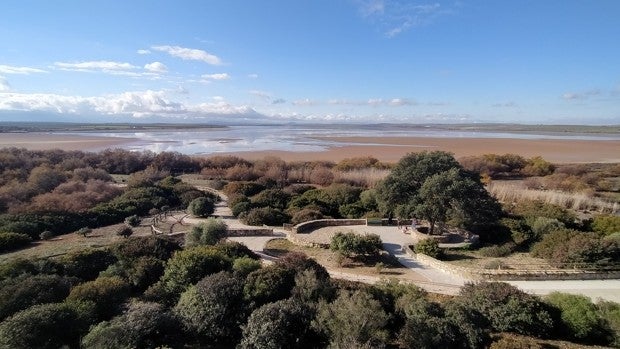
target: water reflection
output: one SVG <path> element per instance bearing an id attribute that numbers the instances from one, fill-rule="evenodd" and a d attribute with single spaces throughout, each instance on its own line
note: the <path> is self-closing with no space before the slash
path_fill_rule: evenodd
<path id="1" fill-rule="evenodd" d="M 154 152 L 173 151 L 189 154 L 208 154 L 232 152 L 275 150 L 292 151 L 321 151 L 333 145 L 353 144 L 321 139 L 316 137 L 423 137 L 446 138 L 502 138 L 525 139 L 564 139 L 587 140 L 620 140 L 620 135 L 614 134 L 543 134 L 476 131 L 449 130 L 393 125 L 315 125 L 311 126 L 279 125 L 267 126 L 232 126 L 224 128 L 201 128 L 194 130 L 178 130 L 144 131 L 136 132 L 128 131 L 87 133 L 94 136 L 134 138 L 139 141 L 126 144 L 124 148 L 132 150 L 149 150 Z M 366 143 L 355 142 L 359 145 L 375 145 L 371 142 Z M 81 133 L 66 133 L 70 134 L 83 134 Z"/>

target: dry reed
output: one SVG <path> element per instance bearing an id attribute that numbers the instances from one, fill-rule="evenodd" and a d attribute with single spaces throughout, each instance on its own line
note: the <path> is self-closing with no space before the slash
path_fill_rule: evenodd
<path id="1" fill-rule="evenodd" d="M 574 193 L 551 190 L 542 190 L 528 189 L 517 185 L 498 182 L 493 182 L 487 185 L 487 190 L 496 198 L 502 202 L 515 202 L 523 200 L 535 200 L 575 210 L 583 210 L 614 214 L 618 213 L 620 206 L 618 202 L 612 202 L 589 196 L 586 192 Z"/>

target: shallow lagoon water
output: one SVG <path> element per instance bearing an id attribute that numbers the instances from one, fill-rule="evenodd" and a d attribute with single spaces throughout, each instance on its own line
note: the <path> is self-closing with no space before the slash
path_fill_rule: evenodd
<path id="1" fill-rule="evenodd" d="M 357 143 L 337 142 L 325 139 L 322 137 L 400 137 L 461 138 L 551 139 L 596 140 L 620 140 L 620 134 L 541 133 L 472 131 L 437 129 L 430 127 L 403 127 L 396 125 L 314 125 L 310 126 L 300 125 L 254 125 L 252 126 L 230 126 L 223 128 L 198 128 L 194 130 L 168 130 L 140 132 L 125 131 L 111 132 L 88 132 L 88 135 L 110 137 L 134 138 L 138 140 L 127 144 L 122 147 L 131 150 L 149 150 L 155 152 L 174 151 L 186 154 L 212 154 L 234 152 L 275 150 L 288 151 L 321 151 L 336 145 L 372 145 L 376 143 Z M 65 133 L 69 134 L 82 134 L 80 133 Z"/>

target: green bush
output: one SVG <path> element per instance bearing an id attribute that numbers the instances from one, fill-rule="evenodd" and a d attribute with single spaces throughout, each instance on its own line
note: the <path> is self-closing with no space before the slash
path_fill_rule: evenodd
<path id="1" fill-rule="evenodd" d="M 260 208 L 253 208 L 245 214 L 240 216 L 241 221 L 245 224 L 255 226 L 267 225 L 274 226 L 280 226 L 290 220 L 290 216 L 278 209 L 274 209 L 269 207 L 262 207 Z"/>
<path id="2" fill-rule="evenodd" d="M 295 283 L 294 281 L 295 273 L 293 270 L 277 265 L 271 265 L 251 272 L 247 277 L 244 286 L 244 299 L 254 308 L 258 307 L 264 304 L 273 302 L 290 297 L 293 288 Z"/>
<path id="3" fill-rule="evenodd" d="M 196 217 L 207 217 L 213 213 L 215 208 L 215 203 L 212 198 L 203 197 L 199 197 L 192 200 L 189 204 L 187 210 L 190 214 Z"/>
<path id="4" fill-rule="evenodd" d="M 339 253 L 347 257 L 350 257 L 355 255 L 362 256 L 377 256 L 382 249 L 382 243 L 380 237 L 375 234 L 368 234 L 362 235 L 351 232 L 338 232 L 331 238 L 330 249 Z"/>
<path id="5" fill-rule="evenodd" d="M 89 301 L 95 304 L 95 309 L 100 319 L 108 319 L 120 310 L 121 305 L 129 295 L 129 286 L 126 281 L 118 277 L 100 277 L 92 281 L 89 281 L 74 287 L 71 291 L 67 299 L 75 301 Z"/>
<path id="6" fill-rule="evenodd" d="M 225 237 L 228 229 L 227 224 L 223 220 L 214 218 L 211 217 L 198 225 L 193 227 L 190 232 L 186 234 L 185 240 L 187 246 L 204 245 L 214 245 Z"/>
<path id="7" fill-rule="evenodd" d="M 3 232 L 5 233 L 0 233 L 0 252 L 4 252 L 14 250 L 28 245 L 32 240 L 28 235 L 8 232 Z"/>
<path id="8" fill-rule="evenodd" d="M 419 253 L 435 258 L 440 258 L 442 254 L 442 251 L 437 240 L 431 238 L 429 239 L 425 239 L 421 240 L 416 244 L 414 246 L 414 252 Z"/>
<path id="9" fill-rule="evenodd" d="M 608 235 L 616 233 L 620 233 L 620 216 L 600 215 L 594 217 L 592 224 L 592 229 L 596 232 L 600 233 L 604 235 Z"/>
<path id="10" fill-rule="evenodd" d="M 126 218 L 125 217 L 124 223 L 129 226 L 132 227 L 137 227 L 140 223 L 140 219 L 137 215 L 133 215 Z"/>
<path id="11" fill-rule="evenodd" d="M 189 285 L 194 284 L 206 276 L 224 270 L 229 270 L 232 266 L 232 261 L 230 257 L 215 248 L 214 246 L 201 245 L 188 248 L 177 252 L 169 259 L 162 277 L 160 281 L 164 291 L 173 295 L 178 295 L 186 289 Z"/>
<path id="12" fill-rule="evenodd" d="M 606 341 L 607 334 L 603 326 L 603 321 L 599 315 L 596 307 L 589 298 L 579 295 L 568 294 L 557 292 L 553 292 L 546 297 L 546 301 L 560 310 L 562 325 L 562 333 L 567 335 L 571 338 L 583 342 L 598 344 L 608 344 Z"/>
<path id="13" fill-rule="evenodd" d="M 229 347 L 237 340 L 241 333 L 240 326 L 246 321 L 247 311 L 243 299 L 243 279 L 227 272 L 222 272 L 205 277 L 194 286 L 189 287 L 181 296 L 174 309 L 175 314 L 179 316 L 186 328 L 197 335 L 201 342 L 215 343 Z"/>
<path id="14" fill-rule="evenodd" d="M 609 301 L 603 301 L 599 300 L 597 304 L 597 309 L 599 314 L 603 321 L 604 325 L 609 331 L 612 334 L 610 340 L 610 345 L 617 348 L 620 348 L 620 303 L 613 302 Z"/>
<path id="15" fill-rule="evenodd" d="M 61 263 L 64 269 L 66 275 L 78 277 L 83 280 L 92 280 L 96 278 L 100 272 L 104 270 L 117 261 L 116 257 L 108 250 L 90 248 L 66 254 L 61 260 Z"/>
<path id="16" fill-rule="evenodd" d="M 86 332 L 94 320 L 92 303 L 72 303 L 55 303 L 36 305 L 25 310 L 19 312 L 8 318 L 0 324 L 0 348 L 28 348 L 55 349 L 63 347 L 78 348 L 80 339 Z"/>
<path id="17" fill-rule="evenodd" d="M 268 189 L 262 191 L 256 195 L 251 198 L 252 204 L 257 207 L 269 207 L 278 209 L 282 210 L 286 208 L 291 198 L 290 194 L 280 189 Z"/>
<path id="18" fill-rule="evenodd" d="M 234 260 L 232 270 L 237 274 L 245 276 L 256 270 L 260 269 L 262 264 L 258 261 L 249 257 L 241 257 Z"/>
<path id="19" fill-rule="evenodd" d="M 315 312 L 313 308 L 304 303 L 288 299 L 265 305 L 259 308 L 252 313 L 243 329 L 243 336 L 238 348 L 243 349 L 266 348 L 282 348 L 301 349 L 318 347 L 317 336 L 314 332 L 311 325 L 314 318 Z"/>
<path id="20" fill-rule="evenodd" d="M 498 332 L 511 332 L 538 337 L 545 337 L 551 334 L 555 326 L 551 312 L 548 306 L 537 297 L 526 293 L 509 284 L 501 282 L 481 282 L 476 284 L 466 283 L 462 288 L 456 301 L 467 309 L 480 312 L 489 323 L 492 330 Z"/>
<path id="21" fill-rule="evenodd" d="M 38 304 L 59 302 L 65 299 L 69 293 L 71 287 L 74 280 L 56 275 L 32 275 L 24 274 L 16 278 L 0 281 L 0 321 L 17 312 Z"/>
<path id="22" fill-rule="evenodd" d="M 234 194 L 241 194 L 245 196 L 253 196 L 266 189 L 263 185 L 257 183 L 251 182 L 230 182 L 223 187 L 222 190 L 226 195 L 231 196 Z"/>
<path id="23" fill-rule="evenodd" d="M 532 246 L 531 252 L 533 256 L 547 259 L 552 264 L 562 267 L 581 267 L 585 264 L 591 264 L 593 263 L 604 264 L 618 260 L 620 256 L 620 244 L 618 241 L 605 239 L 598 234 L 592 232 L 588 233 L 565 229 L 563 230 L 555 231 L 544 236 L 541 241 Z"/>
<path id="24" fill-rule="evenodd" d="M 170 238 L 162 236 L 146 236 L 142 237 L 131 237 L 127 239 L 123 239 L 112 246 L 113 254 L 120 260 L 130 262 L 141 257 L 153 257 L 164 261 L 170 258 L 174 252 L 180 250 L 181 248 L 179 244 Z"/>
<path id="25" fill-rule="evenodd" d="M 291 220 L 291 223 L 295 225 L 298 224 L 305 222 L 315 220 L 322 219 L 325 217 L 324 216 L 320 211 L 307 208 L 304 208 L 294 213 Z"/>
<path id="26" fill-rule="evenodd" d="M 495 258 L 500 257 L 504 257 L 512 253 L 512 252 L 516 245 L 508 243 L 508 244 L 483 247 L 478 250 L 478 254 L 484 257 L 493 257 Z"/>
<path id="27" fill-rule="evenodd" d="M 241 215 L 242 213 L 246 213 L 252 208 L 252 204 L 248 201 L 241 201 L 232 206 L 231 209 L 233 216 L 237 217 Z"/>
<path id="28" fill-rule="evenodd" d="M 133 230 L 131 226 L 124 224 L 116 230 L 116 235 L 126 238 L 127 238 L 133 234 Z"/>
<path id="29" fill-rule="evenodd" d="M 51 239 L 54 235 L 51 231 L 47 230 L 43 232 L 39 235 L 39 238 L 42 240 L 47 240 Z"/>
<path id="30" fill-rule="evenodd" d="M 89 333 L 82 340 L 82 348 L 90 349 L 113 348 L 174 348 L 183 347 L 183 330 L 179 321 L 171 312 L 161 305 L 156 303 L 134 302 L 125 313 L 108 321 L 104 321 L 91 328 Z"/>

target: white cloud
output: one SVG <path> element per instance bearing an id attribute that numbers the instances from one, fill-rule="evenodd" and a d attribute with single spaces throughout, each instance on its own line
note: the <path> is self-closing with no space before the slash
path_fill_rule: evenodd
<path id="1" fill-rule="evenodd" d="M 81 71 L 119 71 L 136 69 L 137 67 L 129 63 L 109 61 L 86 61 L 84 62 L 69 63 L 65 62 L 55 62 L 54 65 L 56 67 L 64 70 Z"/>
<path id="2" fill-rule="evenodd" d="M 27 67 L 23 67 L 4 65 L 0 65 L 0 73 L 9 74 L 18 74 L 27 75 L 33 73 L 47 73 L 45 72 L 47 71 L 36 68 Z"/>
<path id="3" fill-rule="evenodd" d="M 566 100 L 584 100 L 594 96 L 598 96 L 602 94 L 601 90 L 599 89 L 594 89 L 590 90 L 581 92 L 569 92 L 562 94 L 562 98 Z"/>
<path id="4" fill-rule="evenodd" d="M 256 79 L 260 76 L 258 74 L 254 73 L 252 74 L 248 74 L 248 78 L 252 79 Z"/>
<path id="5" fill-rule="evenodd" d="M 417 105 L 416 101 L 406 98 L 393 98 L 388 100 L 381 98 L 372 98 L 365 101 L 354 100 L 338 99 L 333 99 L 328 101 L 328 104 L 335 105 L 365 106 L 371 106 L 375 107 L 380 106 L 392 106 L 396 107 L 403 106 L 408 106 Z"/>
<path id="6" fill-rule="evenodd" d="M 517 107 L 517 104 L 515 102 L 509 101 L 511 102 L 496 103 L 491 105 L 494 107 L 504 107 L 508 108 Z"/>
<path id="7" fill-rule="evenodd" d="M 271 99 L 272 97 L 271 93 L 265 91 L 257 90 L 250 90 L 249 93 L 250 94 L 257 97 L 264 99 Z"/>
<path id="8" fill-rule="evenodd" d="M 406 98 L 394 98 L 389 101 L 388 104 L 392 106 L 412 106 L 418 104 L 414 101 Z"/>
<path id="9" fill-rule="evenodd" d="M 212 65 L 221 65 L 222 63 L 220 58 L 205 51 L 198 49 L 185 48 L 178 46 L 161 45 L 163 46 L 152 46 L 151 49 L 167 53 L 172 56 L 180 58 L 184 60 L 193 60 L 202 61 Z"/>
<path id="10" fill-rule="evenodd" d="M 370 16 L 376 14 L 383 14 L 385 9 L 385 5 L 384 0 L 368 0 L 366 1 L 362 1 L 361 0 L 359 9 L 361 13 L 364 17 Z"/>
<path id="11" fill-rule="evenodd" d="M 66 114 L 85 115 L 91 114 L 142 117 L 154 115 L 189 118 L 197 117 L 202 118 L 215 115 L 240 115 L 246 117 L 254 117 L 258 114 L 250 106 L 236 106 L 219 99 L 212 102 L 189 105 L 167 98 L 167 91 L 157 91 L 147 90 L 145 91 L 136 91 L 110 95 L 89 97 L 60 95 L 54 94 L 38 94 L 4 93 L 0 94 L 0 110 L 33 111 L 40 111 Z"/>
<path id="12" fill-rule="evenodd" d="M 11 90 L 11 88 L 9 84 L 4 77 L 0 76 L 0 92 L 7 92 Z"/>
<path id="13" fill-rule="evenodd" d="M 146 49 L 141 49 L 137 50 L 137 53 L 141 55 L 146 55 L 151 53 L 151 51 Z"/>
<path id="14" fill-rule="evenodd" d="M 438 3 L 419 4 L 406 0 L 365 0 L 358 2 L 358 9 L 361 15 L 375 25 L 389 38 L 391 38 L 412 28 L 433 23 L 439 16 L 452 13 L 453 9 L 444 8 Z M 453 6 L 458 8 L 458 5 Z"/>
<path id="15" fill-rule="evenodd" d="M 55 62 L 53 66 L 57 69 L 66 71 L 87 72 L 94 72 L 135 77 L 143 76 L 144 74 L 134 71 L 140 67 L 138 67 L 126 62 L 120 62 L 100 60 L 101 61 L 93 61 L 75 62 L 71 63 L 67 62 Z"/>
<path id="16" fill-rule="evenodd" d="M 201 76 L 205 81 L 209 81 L 216 80 L 220 81 L 222 80 L 226 80 L 230 79 L 230 75 L 226 73 L 219 73 L 215 74 L 205 74 Z"/>
<path id="17" fill-rule="evenodd" d="M 312 106 L 320 104 L 316 101 L 305 98 L 306 99 L 297 100 L 292 102 L 293 105 L 300 106 Z"/>
<path id="18" fill-rule="evenodd" d="M 167 66 L 160 62 L 151 62 L 153 63 L 146 64 L 144 67 L 144 69 L 150 72 L 155 73 L 166 73 L 167 71 Z"/>

